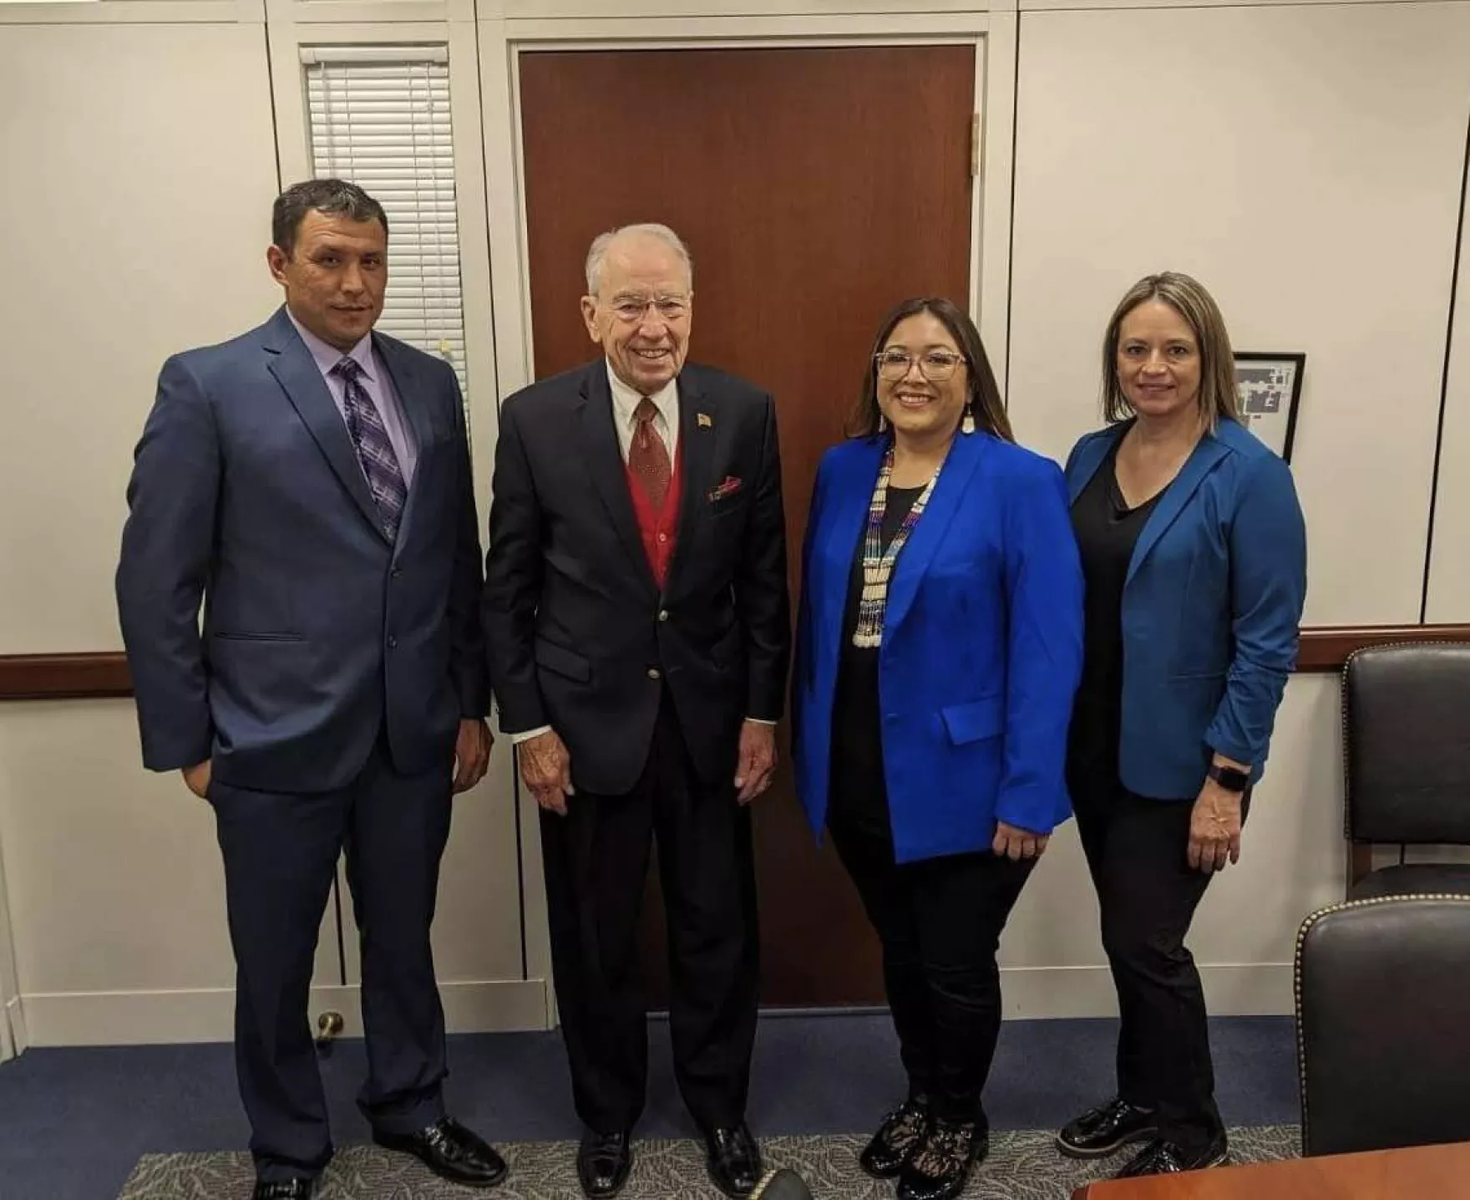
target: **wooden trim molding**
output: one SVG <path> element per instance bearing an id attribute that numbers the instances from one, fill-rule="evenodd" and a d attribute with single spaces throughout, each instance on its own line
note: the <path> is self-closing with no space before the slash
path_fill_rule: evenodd
<path id="1" fill-rule="evenodd" d="M 0 701 L 121 697 L 132 696 L 131 679 L 124 654 L 115 652 L 0 656 Z M 1354 650 L 1369 646 L 1401 642 L 1470 641 L 1470 624 L 1316 627 L 1303 629 L 1297 671 L 1302 672 L 1337 672 Z"/>
<path id="2" fill-rule="evenodd" d="M 0 700 L 22 700 L 126 697 L 132 695 L 132 685 L 125 655 L 117 652 L 24 655 L 0 655 Z"/>
<path id="3" fill-rule="evenodd" d="M 1388 625 L 1304 628 L 1301 633 L 1297 672 L 1339 672 L 1350 655 L 1360 649 L 1372 646 L 1407 642 L 1470 641 L 1470 624 L 1441 624 L 1437 625 Z"/>

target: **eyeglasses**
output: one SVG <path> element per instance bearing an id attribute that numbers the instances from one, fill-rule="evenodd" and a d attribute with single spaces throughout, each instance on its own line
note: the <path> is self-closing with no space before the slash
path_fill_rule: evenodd
<path id="1" fill-rule="evenodd" d="M 686 298 L 673 296 L 647 297 L 619 296 L 609 305 L 619 320 L 630 324 L 642 320 L 651 304 L 663 320 L 673 322 L 681 319 L 688 313 L 688 303 Z"/>
<path id="2" fill-rule="evenodd" d="M 934 382 L 946 381 L 953 375 L 957 367 L 966 361 L 963 355 L 941 350 L 930 350 L 916 357 L 902 350 L 890 349 L 876 354 L 874 358 L 880 377 L 891 382 L 897 382 L 906 377 L 917 360 L 922 377 Z"/>

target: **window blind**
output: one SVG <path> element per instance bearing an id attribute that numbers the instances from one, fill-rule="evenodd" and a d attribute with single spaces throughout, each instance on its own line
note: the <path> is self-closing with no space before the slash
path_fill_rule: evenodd
<path id="1" fill-rule="evenodd" d="M 340 178 L 356 183 L 381 202 L 389 220 L 388 283 L 379 330 L 451 362 L 466 397 L 465 353 L 447 53 L 445 46 L 316 48 L 303 51 L 313 176 Z"/>

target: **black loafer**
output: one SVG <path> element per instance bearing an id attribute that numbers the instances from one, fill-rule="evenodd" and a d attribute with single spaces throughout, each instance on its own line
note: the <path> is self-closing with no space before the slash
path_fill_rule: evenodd
<path id="1" fill-rule="evenodd" d="M 974 1165 L 988 1154 L 988 1132 L 973 1121 L 956 1121 L 937 1118 L 920 1146 L 904 1165 L 899 1176 L 897 1191 L 898 1200 L 954 1200 L 964 1191 Z"/>
<path id="2" fill-rule="evenodd" d="M 1131 1178 L 1143 1176 L 1171 1174 L 1208 1169 L 1222 1165 L 1228 1157 L 1227 1137 L 1221 1132 L 1203 1149 L 1191 1150 L 1165 1139 L 1154 1139 L 1113 1177 L 1116 1178 Z"/>
<path id="3" fill-rule="evenodd" d="M 859 1165 L 869 1175 L 882 1180 L 895 1177 L 920 1146 L 930 1129 L 932 1118 L 927 1098 L 922 1096 L 908 1098 L 896 1109 L 886 1115 L 879 1128 L 859 1155 Z"/>
<path id="4" fill-rule="evenodd" d="M 252 1200 L 311 1200 L 316 1180 L 303 1178 L 281 1181 L 257 1181 L 252 1192 Z"/>
<path id="5" fill-rule="evenodd" d="M 1128 1143 L 1153 1139 L 1158 1133 L 1154 1111 L 1136 1107 L 1119 1097 L 1084 1113 L 1063 1127 L 1056 1137 L 1056 1145 L 1063 1154 L 1075 1158 L 1095 1158 L 1108 1156 Z"/>
<path id="6" fill-rule="evenodd" d="M 598 1134 L 589 1129 L 584 1132 L 578 1151 L 576 1163 L 578 1180 L 584 1194 L 592 1200 L 605 1200 L 616 1195 L 628 1180 L 632 1163 L 632 1156 L 629 1131 L 607 1134 Z"/>
<path id="7" fill-rule="evenodd" d="M 726 1195 L 740 1200 L 751 1195 L 764 1172 L 758 1145 L 743 1122 L 737 1126 L 713 1129 L 706 1134 L 707 1168 L 712 1182 Z"/>
<path id="8" fill-rule="evenodd" d="M 464 1186 L 489 1188 L 502 1181 L 507 1173 L 506 1162 L 488 1143 L 450 1117 L 444 1117 L 433 1124 L 411 1134 L 403 1135 L 374 1130 L 373 1141 L 385 1148 L 413 1155 L 439 1177 Z"/>

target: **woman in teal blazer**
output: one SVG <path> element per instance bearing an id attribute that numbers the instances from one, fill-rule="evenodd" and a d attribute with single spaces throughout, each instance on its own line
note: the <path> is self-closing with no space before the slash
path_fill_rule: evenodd
<path id="1" fill-rule="evenodd" d="M 1000 999 L 996 952 L 1003 925 L 1052 829 L 1070 814 L 1063 769 L 1068 719 L 1080 667 L 1082 583 L 1058 466 L 1014 444 L 989 364 L 973 323 L 949 301 L 917 298 L 900 305 L 878 331 L 858 415 L 859 436 L 829 450 L 819 468 L 805 544 L 793 704 L 796 786 L 815 831 L 827 828 L 883 945 L 886 988 L 910 1084 L 909 1097 L 885 1119 L 859 1159 L 865 1171 L 897 1178 L 902 1200 L 941 1200 L 958 1195 L 988 1143 L 980 1097 L 1000 1029 Z"/>
<path id="2" fill-rule="evenodd" d="M 1105 428 L 1080 440 L 1065 473 L 1086 582 L 1084 666 L 1069 741 L 1068 778 L 1083 846 L 1100 901 L 1103 941 L 1115 980 L 1121 1016 L 1117 1096 L 1069 1123 L 1057 1136 L 1061 1151 L 1077 1157 L 1103 1156 L 1132 1141 L 1147 1142 L 1120 1175 L 1171 1173 L 1215 1165 L 1225 1159 L 1227 1142 L 1215 1103 L 1204 1001 L 1197 970 L 1183 940 L 1212 874 L 1237 860 L 1250 786 L 1262 776 L 1275 714 L 1295 659 L 1305 588 L 1305 531 L 1289 468 L 1238 421 L 1231 346 L 1219 310 L 1204 288 L 1187 276 L 1168 273 L 1144 278 L 1127 293 L 1107 327 L 1103 351 Z"/>

